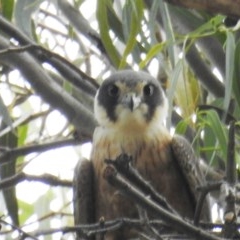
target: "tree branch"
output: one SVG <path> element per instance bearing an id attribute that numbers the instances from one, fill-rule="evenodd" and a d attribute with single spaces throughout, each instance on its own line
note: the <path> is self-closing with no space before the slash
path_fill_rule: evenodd
<path id="1" fill-rule="evenodd" d="M 144 222 L 138 219 L 121 218 L 113 220 L 107 221 L 103 223 L 101 222 L 93 224 L 79 225 L 73 226 L 69 226 L 58 228 L 53 229 L 41 230 L 31 234 L 35 236 L 48 235 L 59 232 L 61 232 L 64 234 L 72 232 L 77 232 L 81 234 L 82 239 L 88 239 L 88 238 L 97 234 L 101 234 L 106 232 L 108 231 L 112 231 L 117 229 L 121 229 L 123 227 L 130 227 L 139 230 L 139 234 L 145 234 L 140 232 L 142 228 L 146 225 L 146 222 Z M 148 224 L 153 227 L 160 229 L 161 228 L 166 227 L 166 226 L 162 221 L 156 220 L 150 220 Z M 169 239 L 169 234 L 165 233 L 161 235 L 161 239 Z M 175 234 L 176 239 L 180 239 L 179 238 L 180 235 Z M 209 227 L 213 228 L 217 226 L 216 225 L 212 225 Z M 190 240 L 193 238 L 187 238 Z M 149 238 L 152 239 L 154 238 Z"/>
<path id="2" fill-rule="evenodd" d="M 16 185 L 23 181 L 37 181 L 53 186 L 72 187 L 72 181 L 64 180 L 62 180 L 53 175 L 49 174 L 44 174 L 39 176 L 31 175 L 22 172 L 19 173 L 14 175 L 8 178 L 6 178 L 1 181 L 0 182 L 0 189 L 3 189 L 11 187 Z"/>
<path id="3" fill-rule="evenodd" d="M 23 75 L 31 84 L 34 89 L 50 104 L 55 108 L 59 109 L 78 130 L 82 133 L 87 136 L 91 136 L 96 125 L 96 122 L 91 111 L 84 106 L 75 99 L 67 92 L 65 91 L 47 75 L 45 71 L 32 56 L 28 53 L 12 53 L 10 54 L 0 54 L 0 62 L 1 62 L 17 69 L 20 70 Z M 0 49 L 5 49 L 9 47 L 7 40 L 0 36 Z"/>
<path id="4" fill-rule="evenodd" d="M 68 61 L 62 57 L 57 54 L 51 52 L 39 46 L 25 35 L 21 32 L 13 25 L 1 16 L 0 17 L 0 27 L 3 32 L 11 38 L 13 38 L 21 44 L 19 45 L 23 45 L 23 49 L 31 47 L 34 48 L 38 48 L 37 51 L 32 51 L 31 54 L 35 57 L 42 62 L 47 62 L 59 71 L 66 79 L 74 84 L 79 85 L 88 91 L 89 93 L 94 95 L 98 85 L 95 80 L 88 76 L 83 72 Z M 21 48 L 18 49 L 21 51 Z"/>
<path id="5" fill-rule="evenodd" d="M 2 224 L 11 226 L 12 229 L 16 230 L 21 234 L 21 238 L 19 239 L 25 239 L 25 238 L 29 239 L 38 240 L 35 236 L 31 235 L 28 233 L 24 231 L 20 228 L 12 224 L 7 222 L 1 218 L 0 219 L 0 223 L 2 223 Z"/>
<path id="6" fill-rule="evenodd" d="M 99 50 L 102 54 L 106 56 L 109 61 L 106 50 L 98 33 L 91 27 L 89 23 L 83 16 L 80 11 L 77 10 L 68 2 L 64 0 L 58 0 L 57 3 L 57 7 L 61 10 L 64 15 L 69 21 L 72 26 L 78 31 L 89 39 Z"/>
<path id="7" fill-rule="evenodd" d="M 224 85 L 214 76 L 212 72 L 207 65 L 202 59 L 196 47 L 193 45 L 186 54 L 186 58 L 190 67 L 191 67 L 196 76 L 207 90 L 209 91 L 217 97 L 224 97 Z"/>
<path id="8" fill-rule="evenodd" d="M 31 234 L 35 235 L 33 236 L 49 235 L 54 233 L 61 232 L 64 234 L 72 232 L 78 232 L 84 238 L 82 239 L 86 239 L 91 236 L 94 235 L 121 228 L 121 227 L 125 226 L 134 227 L 138 229 L 144 225 L 146 223 L 144 223 L 138 219 L 134 219 L 122 218 L 121 219 L 117 219 L 104 222 L 100 222 L 93 224 L 86 224 L 73 226 L 69 226 L 58 228 L 45 230 L 41 230 Z"/>
<path id="9" fill-rule="evenodd" d="M 73 139 L 63 139 L 65 140 L 61 140 L 47 143 L 33 145 L 20 147 L 16 148 L 13 148 L 1 150 L 0 151 L 4 152 L 0 155 L 0 164 L 7 163 L 9 163 L 9 159 L 14 159 L 17 157 L 30 154 L 31 153 L 42 152 L 54 149 L 55 148 L 59 148 L 67 146 L 71 146 L 81 144 L 86 142 L 90 140 L 88 139 L 77 140 Z"/>
<path id="10" fill-rule="evenodd" d="M 219 13 L 229 16 L 235 17 L 238 18 L 240 17 L 240 0 L 213 0 L 209 1 L 195 0 L 164 0 L 165 2 L 179 6 L 192 9 L 208 11 L 208 12 Z"/>

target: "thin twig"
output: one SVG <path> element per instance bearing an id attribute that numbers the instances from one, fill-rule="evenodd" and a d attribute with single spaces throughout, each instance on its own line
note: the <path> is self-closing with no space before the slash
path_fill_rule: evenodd
<path id="1" fill-rule="evenodd" d="M 100 222 L 92 224 L 84 224 L 73 226 L 66 226 L 58 228 L 54 228 L 43 230 L 39 230 L 31 233 L 31 235 L 38 236 L 51 235 L 51 234 L 60 232 L 63 234 L 78 232 L 82 237 L 86 239 L 90 236 L 91 236 L 104 232 L 119 229 L 123 227 L 133 227 L 140 230 L 144 225 L 145 223 L 138 219 L 121 218 L 103 222 L 105 223 L 104 224 L 100 223 Z M 191 238 L 185 235 L 174 234 L 170 233 L 169 234 L 165 232 L 162 236 L 163 239 L 170 239 L 174 238 L 179 239 L 196 239 L 195 237 Z M 166 227 L 166 224 L 160 220 L 158 220 L 154 219 L 149 221 L 150 226 L 155 226 L 153 227 L 159 228 Z M 207 229 L 212 229 L 217 227 L 222 228 L 224 224 L 202 223 L 202 226 Z M 207 238 L 201 238 L 204 239 L 209 239 Z"/>
<path id="2" fill-rule="evenodd" d="M 56 148 L 61 148 L 61 147 L 77 145 L 89 141 L 86 139 L 82 139 L 82 141 L 73 139 L 63 139 L 65 140 L 61 140 L 47 143 L 32 145 L 15 148 L 10 148 L 3 150 L 0 149 L 0 153 L 1 151 L 4 153 L 0 154 L 0 164 L 7 163 L 9 163 L 9 158 L 11 161 L 12 157 L 14 159 L 17 157 L 33 153 L 42 152 L 50 150 Z"/>
<path id="3" fill-rule="evenodd" d="M 66 180 L 62 180 L 53 175 L 49 174 L 44 174 L 39 176 L 31 175 L 27 174 L 23 172 L 20 172 L 8 178 L 6 178 L 1 181 L 0 182 L 0 189 L 3 189 L 8 188 L 14 186 L 23 181 L 37 181 L 53 186 L 59 186 L 68 187 L 72 187 L 72 181 Z"/>
<path id="4" fill-rule="evenodd" d="M 2 224 L 11 226 L 12 229 L 16 230 L 22 235 L 21 238 L 21 239 L 25 239 L 25 238 L 37 240 L 39 239 L 34 236 L 24 231 L 20 228 L 10 223 L 9 223 L 2 219 L 2 216 L 0 219 L 0 223 L 2 223 Z"/>
<path id="5" fill-rule="evenodd" d="M 62 232 L 63 234 L 73 232 L 77 232 L 81 235 L 85 237 L 90 237 L 88 236 L 94 235 L 115 229 L 120 228 L 124 226 L 129 226 L 139 228 L 144 224 L 138 219 L 134 219 L 122 218 L 121 219 L 117 219 L 104 222 L 104 224 L 101 222 L 96 223 L 92 224 L 84 224 L 73 226 L 69 226 L 58 228 L 54 228 L 45 230 L 41 230 L 34 233 L 35 236 L 46 235 L 48 235 L 59 232 Z"/>

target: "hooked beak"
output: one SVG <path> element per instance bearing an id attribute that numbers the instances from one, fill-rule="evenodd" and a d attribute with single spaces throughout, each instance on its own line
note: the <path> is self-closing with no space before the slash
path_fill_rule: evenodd
<path id="1" fill-rule="evenodd" d="M 125 95 L 122 100 L 123 105 L 127 107 L 132 111 L 136 109 L 140 104 L 141 102 L 141 98 L 134 93 L 129 93 Z"/>

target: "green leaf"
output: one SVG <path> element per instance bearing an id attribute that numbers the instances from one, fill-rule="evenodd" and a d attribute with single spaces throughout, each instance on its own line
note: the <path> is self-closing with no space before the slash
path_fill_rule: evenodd
<path id="1" fill-rule="evenodd" d="M 231 96 L 232 92 L 233 77 L 234 69 L 235 51 L 235 43 L 234 36 L 232 32 L 228 31 L 227 33 L 226 48 L 226 67 L 225 86 L 225 90 L 224 105 L 224 109 L 227 113 L 228 109 L 232 95 Z"/>
<path id="2" fill-rule="evenodd" d="M 18 209 L 18 202 L 16 196 L 16 191 L 15 187 L 11 187 L 3 190 L 3 194 L 7 209 L 8 213 L 12 220 L 15 225 L 19 226 Z M 0 173 L 1 179 L 3 179 L 11 177 L 16 174 L 16 158 L 12 158 L 10 155 L 8 159 L 9 163 L 4 164 L 0 166 Z M 16 148 L 17 146 L 17 139 L 16 135 L 12 132 L 8 132 L 8 133 L 1 137 L 0 140 L 0 146 L 8 148 Z M 3 123 L 3 125 L 1 128 L 5 127 Z"/>
<path id="3" fill-rule="evenodd" d="M 18 126 L 18 145 L 19 147 L 24 145 L 25 143 L 25 141 L 27 137 L 28 130 L 28 126 L 29 125 L 26 124 Z"/>
<path id="4" fill-rule="evenodd" d="M 17 128 L 18 139 L 17 139 L 18 141 L 17 146 L 19 147 L 24 146 L 27 136 L 28 132 L 29 125 L 27 124 L 23 124 L 25 125 L 19 125 Z M 24 160 L 24 156 L 21 156 L 17 158 L 17 160 L 18 164 L 22 164 Z"/>
<path id="5" fill-rule="evenodd" d="M 22 30 L 26 35 L 32 38 L 33 38 L 32 27 L 32 15 L 38 8 L 39 10 L 39 6 L 42 2 L 42 0 L 20 0 L 16 1 L 14 14 L 15 22 L 18 28 Z"/>
<path id="6" fill-rule="evenodd" d="M 12 127 L 12 121 L 7 108 L 4 103 L 0 95 L 0 116 L 1 116 L 3 121 L 7 126 Z"/>
<path id="7" fill-rule="evenodd" d="M 125 23 L 124 26 L 126 26 L 125 35 L 126 36 L 127 34 L 128 38 L 126 45 L 119 68 L 122 69 L 126 66 L 126 59 L 128 55 L 132 52 L 135 46 L 137 41 L 136 38 L 140 30 L 144 7 L 142 0 L 139 0 L 135 1 L 127 1 L 125 8 L 124 8 L 128 13 L 125 14 L 125 17 L 123 17 Z M 130 23 L 130 28 L 128 32 L 128 26 Z"/>
<path id="8" fill-rule="evenodd" d="M 173 30 L 171 22 L 171 19 L 169 15 L 168 5 L 161 0 L 159 0 L 160 4 L 160 11 L 162 16 L 164 28 L 166 31 L 166 38 L 167 38 L 169 43 L 167 47 L 168 47 L 168 52 L 171 65 L 173 68 L 175 65 L 175 56 L 174 51 L 175 39 Z"/>
<path id="9" fill-rule="evenodd" d="M 209 125 L 205 125 L 204 128 L 204 135 L 203 140 L 204 146 L 201 147 L 201 151 L 203 152 L 207 159 L 209 164 L 212 166 L 216 164 L 215 159 L 217 151 L 221 150 L 216 146 L 218 145 L 217 142 L 216 137 L 212 129 Z"/>
<path id="10" fill-rule="evenodd" d="M 72 94 L 73 90 L 73 88 L 72 84 L 67 81 L 64 81 L 63 84 L 63 89 L 67 91 L 68 93 Z"/>
<path id="11" fill-rule="evenodd" d="M 34 211 L 36 215 L 37 213 L 38 219 L 42 219 L 44 216 L 44 219 L 44 221 L 39 221 L 39 229 L 47 229 L 51 228 L 51 218 L 47 217 L 45 217 L 46 216 L 49 214 L 49 207 L 50 209 L 49 203 L 53 200 L 55 196 L 54 194 L 54 190 L 50 188 L 49 188 L 44 195 L 40 196 L 36 201 L 34 205 Z M 51 239 L 50 237 L 49 239 Z"/>
<path id="12" fill-rule="evenodd" d="M 222 149 L 224 157 L 226 160 L 227 152 L 227 144 L 228 140 L 226 130 L 223 126 L 224 126 L 221 122 L 221 121 L 218 115 L 215 111 L 208 111 L 208 114 L 207 112 L 209 122 L 212 129 L 219 142 L 220 148 Z"/>
<path id="13" fill-rule="evenodd" d="M 151 8 L 149 10 L 149 19 L 148 23 L 150 32 L 151 39 L 151 43 L 150 44 L 152 45 L 158 43 L 159 41 L 156 37 L 156 21 L 158 13 L 160 9 L 160 5 L 161 5 L 159 0 L 153 0 L 152 3 Z"/>
<path id="14" fill-rule="evenodd" d="M 2 14 L 2 15 L 10 21 L 11 21 L 13 13 L 14 7 L 14 0 L 1 0 Z"/>
<path id="15" fill-rule="evenodd" d="M 34 204 L 30 204 L 20 200 L 18 200 L 19 206 L 19 215 L 20 223 L 23 224 L 34 214 Z"/>
<path id="16" fill-rule="evenodd" d="M 115 34 L 120 41 L 124 42 L 124 38 L 122 22 L 120 20 L 118 16 L 114 10 L 113 7 L 108 5 L 108 20 L 110 28 Z"/>
<path id="17" fill-rule="evenodd" d="M 233 90 L 235 98 L 240 109 L 240 80 L 239 82 L 240 70 L 240 40 L 239 40 L 236 45 L 235 52 L 234 70 L 233 83 Z"/>
<path id="18" fill-rule="evenodd" d="M 167 122 L 167 127 L 170 128 L 171 124 L 171 117 L 173 109 L 173 103 L 174 95 L 176 90 L 177 82 L 179 78 L 180 73 L 182 72 L 183 66 L 183 61 L 181 58 L 177 63 L 174 69 L 170 79 L 170 87 L 168 91 L 168 96 L 169 108 Z"/>
<path id="19" fill-rule="evenodd" d="M 182 121 L 178 122 L 178 123 L 175 128 L 175 134 L 184 135 L 189 125 L 190 124 L 186 123 L 188 122 L 183 119 Z"/>
<path id="20" fill-rule="evenodd" d="M 116 49 L 113 44 L 113 40 L 111 38 L 109 34 L 110 33 L 110 29 L 108 21 L 107 12 L 108 5 L 110 5 L 111 7 L 112 4 L 110 0 L 100 0 L 102 1 L 97 1 L 97 17 L 99 26 L 100 34 L 102 40 L 107 52 L 115 67 L 118 67 L 120 63 L 120 60 L 119 55 Z"/>
<path id="21" fill-rule="evenodd" d="M 216 111 L 212 110 L 208 110 L 210 111 L 201 111 L 200 114 L 204 115 L 205 122 L 204 122 L 212 131 L 212 133 L 215 138 L 217 142 L 217 147 L 219 150 L 224 160 L 228 159 L 227 158 L 227 144 L 228 140 L 227 133 L 225 126 L 222 123 Z"/>
<path id="22" fill-rule="evenodd" d="M 215 33 L 216 33 L 217 29 L 221 26 L 225 17 L 221 15 L 218 15 L 212 18 L 208 21 L 201 25 L 195 30 L 191 32 L 186 35 L 187 38 L 198 38 L 211 35 Z"/>
<path id="23" fill-rule="evenodd" d="M 148 52 L 144 60 L 142 60 L 139 64 L 139 66 L 142 70 L 152 58 L 161 52 L 166 45 L 166 42 L 161 42 L 163 43 L 159 43 L 153 46 Z"/>

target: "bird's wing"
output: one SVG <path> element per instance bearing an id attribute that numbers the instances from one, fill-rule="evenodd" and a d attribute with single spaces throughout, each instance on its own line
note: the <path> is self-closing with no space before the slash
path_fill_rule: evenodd
<path id="1" fill-rule="evenodd" d="M 185 178 L 191 193 L 195 200 L 195 205 L 199 199 L 200 195 L 200 191 L 197 190 L 197 187 L 205 185 L 206 183 L 204 175 L 200 168 L 198 160 L 189 142 L 184 138 L 180 136 L 176 135 L 177 136 L 174 136 L 171 143 L 171 147 L 174 155 L 174 158 L 177 162 Z M 208 199 L 205 199 L 208 201 L 204 203 L 204 212 L 202 216 L 203 218 L 207 219 L 209 214 L 209 206 Z"/>
<path id="2" fill-rule="evenodd" d="M 193 150 L 193 149 L 188 141 L 184 138 L 180 136 L 177 135 L 173 137 L 171 145 L 173 151 L 174 157 L 178 163 L 180 167 L 182 172 L 188 183 L 191 191 L 194 196 L 196 195 L 196 187 L 203 185 L 205 181 L 202 173 L 199 167 L 198 161 Z"/>
<path id="3" fill-rule="evenodd" d="M 82 224 L 87 224 L 94 223 L 95 218 L 94 207 L 94 177 L 93 166 L 92 161 L 89 161 L 85 159 L 81 159 L 83 160 L 80 160 L 75 168 L 74 174 L 73 185 L 73 199 L 74 213 L 74 217 L 75 225 Z"/>

